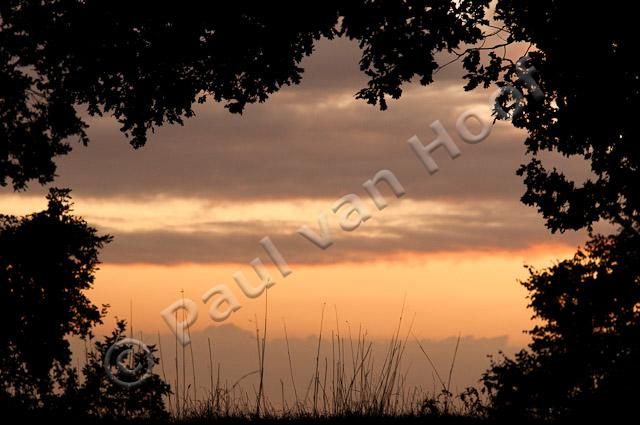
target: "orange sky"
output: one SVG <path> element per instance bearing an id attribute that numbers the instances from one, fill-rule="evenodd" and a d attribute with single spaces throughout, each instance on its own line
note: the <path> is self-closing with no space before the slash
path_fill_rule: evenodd
<path id="1" fill-rule="evenodd" d="M 279 278 L 269 292 L 269 318 L 274 327 L 270 331 L 271 336 L 282 335 L 281 319 L 285 318 L 290 334 L 300 336 L 317 333 L 323 302 L 326 306 L 327 320 L 334 322 L 336 309 L 341 322 L 349 322 L 354 328 L 361 324 L 374 337 L 384 338 L 392 334 L 406 296 L 406 318 L 415 318 L 414 329 L 417 335 L 432 338 L 443 338 L 459 333 L 481 337 L 507 335 L 514 344 L 525 344 L 528 338 L 521 331 L 530 327 L 530 311 L 526 310 L 526 292 L 515 280 L 526 277 L 525 263 L 541 266 L 550 263 L 553 259 L 570 255 L 571 249 L 559 247 L 540 247 L 520 252 L 434 254 L 426 256 L 403 256 L 394 261 L 316 266 L 291 265 L 293 273 L 285 279 Z M 195 301 L 198 307 L 199 317 L 193 329 L 198 330 L 216 324 L 207 315 L 208 306 L 201 302 L 201 296 L 211 287 L 219 283 L 228 284 L 243 306 L 226 321 L 248 330 L 255 329 L 254 318 L 257 314 L 261 322 L 264 309 L 264 296 L 252 300 L 244 297 L 231 278 L 233 271 L 244 270 L 253 282 L 258 282 L 248 265 L 235 264 L 201 265 L 190 264 L 166 266 L 108 264 L 101 267 L 91 298 L 95 303 L 111 303 L 110 315 L 129 319 L 132 303 L 134 327 L 145 332 L 169 332 L 158 313 L 181 297 L 180 290 L 184 288 L 184 296 Z M 106 324 L 109 329 L 113 323 L 110 319 Z M 278 276 L 275 269 L 272 276 Z"/>
<path id="2" fill-rule="evenodd" d="M 531 327 L 531 312 L 526 309 L 526 292 L 516 280 L 526 278 L 525 264 L 543 267 L 572 254 L 575 248 L 559 239 L 518 248 L 459 249 L 452 251 L 434 249 L 430 252 L 398 252 L 372 251 L 358 261 L 344 260 L 332 253 L 354 240 L 375 245 L 377 237 L 401 228 L 408 231 L 404 238 L 412 238 L 411 231 L 431 226 L 434 232 L 447 225 L 443 218 L 463 211 L 465 219 L 472 220 L 479 205 L 389 198 L 390 206 L 376 214 L 352 233 L 339 233 L 335 216 L 330 221 L 335 244 L 324 251 L 304 241 L 310 263 L 291 263 L 292 274 L 283 279 L 254 239 L 254 251 L 244 246 L 246 262 L 199 263 L 186 261 L 170 261 L 165 264 L 108 261 L 100 266 L 90 298 L 97 304 L 111 304 L 104 330 L 112 329 L 115 317 L 130 319 L 133 306 L 133 324 L 136 331 L 167 333 L 168 329 L 159 313 L 182 296 L 194 300 L 198 307 L 199 317 L 193 329 L 199 330 L 215 324 L 206 313 L 209 307 L 202 302 L 202 295 L 214 285 L 226 284 L 243 306 L 226 321 L 248 330 L 255 329 L 254 316 L 262 318 L 265 298 L 247 299 L 235 284 L 232 274 L 241 269 L 255 286 L 258 279 L 248 262 L 256 255 L 261 256 L 276 284 L 269 292 L 269 317 L 274 325 L 271 336 L 282 334 L 281 320 L 286 320 L 290 334 L 300 336 L 317 333 L 323 303 L 327 306 L 327 318 L 334 323 L 336 309 L 341 320 L 368 329 L 370 336 L 382 338 L 392 335 L 405 299 L 407 317 L 415 320 L 414 329 L 417 335 L 430 338 L 445 338 L 459 333 L 481 337 L 508 336 L 512 343 L 524 345 L 528 340 L 522 331 Z M 324 200 L 255 202 L 219 204 L 215 207 L 197 200 L 176 198 L 141 201 L 82 198 L 76 201 L 75 211 L 102 230 L 106 228 L 118 238 L 123 232 L 152 231 L 170 226 L 185 234 L 202 230 L 202 223 L 209 223 L 208 235 L 214 239 L 223 232 L 214 225 L 232 218 L 248 227 L 254 222 L 262 220 L 271 224 L 270 229 L 282 241 L 286 232 L 292 233 L 301 224 L 314 222 L 314 213 L 330 202 Z M 23 195 L 4 195 L 0 201 L 5 212 L 19 215 L 45 207 L 44 199 Z M 414 222 L 421 210 L 428 210 L 431 222 Z M 485 216 L 483 226 L 498 229 L 505 223 L 493 223 Z M 227 242 L 233 250 L 234 238 L 233 233 Z M 338 261 L 323 261 L 324 256 Z M 499 202 L 491 208 L 500 209 Z M 118 245 L 106 249 L 118 250 Z M 292 253 L 284 249 L 283 256 Z"/>
<path id="3" fill-rule="evenodd" d="M 571 255 L 584 238 L 581 234 L 550 235 L 536 211 L 518 202 L 524 188 L 515 171 L 524 160 L 523 134 L 508 123 L 497 122 L 487 140 L 475 145 L 464 144 L 455 133 L 456 117 L 471 107 L 489 116 L 489 92 L 463 92 L 460 67 L 450 66 L 437 75 L 437 82 L 428 87 L 407 84 L 401 99 L 391 102 L 389 110 L 382 112 L 352 97 L 367 79 L 358 69 L 359 49 L 347 40 L 323 41 L 303 65 L 306 70 L 302 85 L 283 89 L 264 104 L 250 106 L 240 118 L 211 103 L 197 106 L 197 116 L 181 126 L 159 128 L 144 148 L 133 152 L 111 117 L 89 119 L 91 143 L 86 149 L 74 145 L 74 151 L 59 162 L 57 187 L 72 187 L 76 213 L 116 240 L 102 252 L 103 263 L 90 296 L 96 303 L 110 303 L 109 328 L 114 316 L 129 318 L 132 304 L 134 328 L 149 332 L 166 331 L 159 312 L 183 295 L 196 301 L 200 316 L 195 329 L 212 325 L 200 296 L 214 284 L 228 284 L 244 306 L 228 320 L 245 329 L 254 328 L 253 317 L 262 314 L 264 297 L 248 301 L 233 283 L 232 274 L 240 269 L 256 281 L 248 262 L 258 255 L 267 260 L 257 241 L 270 236 L 289 262 L 294 273 L 283 280 L 275 270 L 271 272 L 277 283 L 269 292 L 270 319 L 279 322 L 285 318 L 292 335 L 316 334 L 323 302 L 332 321 L 335 307 L 341 320 L 367 328 L 372 336 L 390 336 L 405 298 L 408 317 L 415 315 L 415 333 L 422 337 L 437 338 L 459 334 L 481 336 L 508 335 L 511 340 L 523 345 L 527 338 L 520 332 L 531 327 L 525 292 L 516 281 L 526 277 L 525 263 L 541 267 Z M 336 244 L 323 252 L 294 233 L 302 224 L 317 229 L 317 213 L 329 211 L 329 206 L 349 192 L 363 197 L 374 216 L 354 232 L 340 232 L 335 215 L 328 213 Z M 429 176 L 405 141 L 416 134 L 426 145 L 435 137 L 429 124 L 439 119 L 462 149 L 462 156 L 452 161 L 443 150 L 433 153 L 442 171 Z M 406 189 L 407 196 L 397 200 L 384 188 L 390 206 L 377 212 L 361 186 L 380 169 L 391 169 Z M 0 211 L 5 214 L 24 214 L 45 208 L 44 189 L 34 185 L 28 192 L 14 193 L 7 187 L 0 192 Z M 573 178 L 584 174 L 584 163 L 565 163 L 562 170 Z M 273 327 L 273 335 L 280 333 L 280 325 Z"/>

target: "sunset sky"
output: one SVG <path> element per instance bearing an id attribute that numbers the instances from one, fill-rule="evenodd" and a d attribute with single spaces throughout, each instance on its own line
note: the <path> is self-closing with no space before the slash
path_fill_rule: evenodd
<path id="1" fill-rule="evenodd" d="M 508 336 L 511 342 L 523 345 L 527 340 L 521 331 L 531 326 L 525 291 L 516 280 L 526 278 L 525 263 L 541 267 L 570 255 L 585 238 L 585 234 L 550 235 L 537 211 L 518 202 L 525 187 L 514 172 L 524 160 L 524 133 L 503 122 L 497 123 L 486 140 L 476 145 L 465 144 L 456 133 L 455 122 L 460 113 L 472 107 L 489 117 L 491 91 L 465 93 L 458 64 L 442 70 L 432 86 L 407 85 L 401 99 L 390 103 L 389 110 L 383 112 L 353 97 L 355 92 L 366 85 L 366 77 L 358 69 L 359 49 L 347 40 L 320 41 L 315 54 L 303 62 L 305 72 L 301 85 L 284 89 L 262 104 L 249 106 L 242 116 L 229 114 L 221 105 L 210 103 L 197 107 L 197 115 L 183 125 L 158 128 L 145 147 L 134 152 L 111 118 L 89 119 L 91 143 L 87 148 L 79 146 L 59 163 L 57 187 L 72 187 L 76 213 L 115 239 L 102 253 L 103 261 L 90 297 L 94 302 L 111 304 L 108 326 L 113 325 L 113 317 L 129 318 L 132 305 L 136 330 L 168 332 L 159 312 L 183 296 L 194 300 L 200 309 L 196 330 L 213 325 L 200 298 L 212 285 L 227 284 L 243 305 L 227 322 L 252 330 L 254 317 L 263 313 L 264 298 L 247 299 L 233 282 L 232 274 L 241 269 L 254 283 L 258 281 L 248 262 L 260 255 L 277 284 L 269 292 L 269 310 L 271 318 L 286 318 L 290 334 L 301 336 L 317 333 L 322 305 L 339 312 L 342 320 L 365 326 L 371 335 L 383 337 L 391 335 L 404 301 L 418 336 L 441 339 L 459 333 L 481 337 Z M 462 156 L 452 161 L 442 149 L 434 154 L 441 171 L 430 176 L 405 141 L 415 134 L 426 144 L 435 138 L 429 124 L 439 119 L 462 150 Z M 353 232 L 343 232 L 329 207 L 349 192 L 359 195 L 373 216 Z M 6 214 L 24 214 L 45 208 L 44 189 L 35 185 L 22 194 L 3 187 L 0 198 L 0 209 Z M 380 169 L 392 170 L 406 190 L 406 195 L 397 200 L 383 184 L 380 188 L 390 205 L 379 212 L 361 186 Z M 302 224 L 317 230 L 318 213 L 326 212 L 335 244 L 323 251 L 295 233 Z M 272 265 L 258 242 L 269 235 L 294 272 L 284 280 Z M 584 165 L 574 162 L 562 164 L 568 175 L 580 176 Z"/>

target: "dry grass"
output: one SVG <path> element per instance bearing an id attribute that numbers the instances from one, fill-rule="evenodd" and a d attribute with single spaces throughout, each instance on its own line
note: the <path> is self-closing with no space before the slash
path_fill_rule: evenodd
<path id="1" fill-rule="evenodd" d="M 355 334 L 348 324 L 346 329 L 340 329 L 337 310 L 335 314 L 335 329 L 331 330 L 330 339 L 325 336 L 325 307 L 322 308 L 313 375 L 300 393 L 294 377 L 293 358 L 285 322 L 283 324 L 290 375 L 290 383 L 295 400 L 288 403 L 284 395 L 284 381 L 280 379 L 281 393 L 280 407 L 275 407 L 264 393 L 265 359 L 267 351 L 268 309 L 268 297 L 265 292 L 265 311 L 262 330 L 258 326 L 257 317 L 255 333 L 257 353 L 257 369 L 247 373 L 232 383 L 220 381 L 220 363 L 215 378 L 212 341 L 208 340 L 210 375 L 210 389 L 204 400 L 198 400 L 195 390 L 185 386 L 185 355 L 182 356 L 182 368 L 178 363 L 178 348 L 176 344 L 176 372 L 183 371 L 182 381 L 177 374 L 172 396 L 167 399 L 174 420 L 182 422 L 243 419 L 262 420 L 337 420 L 341 418 L 418 418 L 426 415 L 439 418 L 452 417 L 479 420 L 483 417 L 482 411 L 483 403 L 479 394 L 473 390 L 456 397 L 449 391 L 460 341 L 458 336 L 446 382 L 442 378 L 425 349 L 414 336 L 415 341 L 419 346 L 441 387 L 440 393 L 429 392 L 417 387 L 408 388 L 406 384 L 408 369 L 402 370 L 403 356 L 412 334 L 412 322 L 405 324 L 404 307 L 401 312 L 395 330 L 388 343 L 382 362 L 374 359 L 373 342 L 360 327 Z M 251 393 L 240 385 L 245 379 L 255 375 L 258 379 L 258 387 Z M 321 355 L 323 344 L 331 344 L 331 354 L 326 356 Z M 195 371 L 192 367 L 193 378 L 195 383 Z"/>

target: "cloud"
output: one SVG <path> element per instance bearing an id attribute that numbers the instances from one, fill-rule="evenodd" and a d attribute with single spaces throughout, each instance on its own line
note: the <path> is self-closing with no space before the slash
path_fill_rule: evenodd
<path id="1" fill-rule="evenodd" d="M 517 202 L 525 188 L 514 172 L 525 159 L 524 134 L 507 123 L 497 122 L 488 138 L 478 145 L 466 145 L 456 134 L 455 121 L 460 113 L 472 107 L 489 116 L 489 92 L 463 92 L 457 64 L 444 70 L 432 86 L 408 85 L 402 98 L 391 103 L 389 110 L 383 112 L 352 97 L 366 80 L 358 68 L 359 50 L 347 40 L 325 41 L 320 42 L 316 53 L 305 61 L 306 76 L 301 85 L 284 89 L 264 104 L 251 105 L 243 116 L 231 115 L 218 104 L 198 105 L 196 117 L 186 121 L 186 125 L 159 128 L 145 147 L 134 152 L 111 118 L 91 119 L 89 148 L 79 147 L 60 161 L 56 186 L 72 188 L 77 211 L 99 227 L 116 235 L 116 241 L 104 251 L 104 259 L 113 262 L 244 262 L 252 257 L 258 240 L 267 235 L 277 238 L 292 262 L 358 261 L 381 255 L 472 249 L 518 249 L 559 239 L 548 235 L 541 220 Z M 331 252 L 321 252 L 297 236 L 290 236 L 301 224 L 315 223 L 317 211 L 298 207 L 316 202 L 324 207 L 349 192 L 365 196 L 361 185 L 382 169 L 392 170 L 406 189 L 406 198 L 424 204 L 408 214 L 389 210 L 384 216 L 398 219 L 393 226 L 377 217 L 353 235 L 340 235 Z M 463 155 L 453 161 L 442 148 L 433 154 L 442 170 L 430 176 L 405 141 L 416 134 L 425 145 L 436 138 L 430 124 L 439 119 L 461 149 Z M 24 200 L 43 195 L 46 189 L 36 187 L 16 198 L 6 187 L 0 197 L 11 211 Z M 562 170 L 583 179 L 588 174 L 584 162 L 564 160 Z M 435 218 L 429 202 L 448 205 Z M 575 244 L 581 237 L 568 235 L 561 242 Z M 202 211 L 194 212 L 184 205 L 196 203 Z M 241 220 L 237 214 L 248 214 L 253 218 Z M 468 212 L 482 212 L 470 218 Z"/>
<path id="2" fill-rule="evenodd" d="M 490 93 L 481 91 L 463 92 L 461 81 L 447 67 L 436 83 L 427 87 L 411 84 L 407 86 L 401 99 L 391 102 L 389 110 L 382 112 L 352 96 L 365 83 L 357 64 L 359 54 L 351 42 L 321 42 L 316 52 L 303 64 L 307 70 L 302 85 L 283 89 L 263 104 L 250 105 L 243 116 L 229 114 L 221 105 L 208 103 L 197 107 L 197 117 L 187 120 L 184 127 L 176 125 L 159 128 L 144 148 L 133 151 L 111 118 L 90 119 L 90 134 L 92 141 L 88 147 L 76 146 L 71 154 L 59 160 L 57 185 L 72 187 L 78 197 L 127 197 L 135 199 L 163 194 L 171 196 L 193 196 L 214 200 L 238 200 L 313 198 L 331 199 L 351 191 L 381 168 L 388 168 L 395 172 L 413 196 L 425 199 L 460 198 L 485 198 L 515 199 L 523 193 L 522 181 L 513 173 L 524 160 L 523 132 L 514 130 L 508 123 L 498 123 L 484 143 L 472 146 L 466 145 L 456 136 L 455 121 L 460 112 L 470 107 L 481 108 L 488 114 Z M 429 126 L 435 120 L 441 121 L 461 147 L 464 155 L 452 163 L 442 151 L 436 154 L 444 164 L 442 172 L 430 179 L 405 142 L 415 134 L 426 144 L 435 137 Z M 584 164 L 571 161 L 566 168 L 583 172 Z M 35 184 L 31 193 L 43 193 Z"/>
<path id="3" fill-rule="evenodd" d="M 117 238 L 103 251 L 102 260 L 111 263 L 144 263 L 165 264 L 192 263 L 247 263 L 258 255 L 268 262 L 267 256 L 258 243 L 264 236 L 270 236 L 289 264 L 331 264 L 347 262 L 364 262 L 403 256 L 445 252 L 510 251 L 525 250 L 536 246 L 553 244 L 574 247 L 584 240 L 585 234 L 572 232 L 561 235 L 550 235 L 535 212 L 514 202 L 469 203 L 462 205 L 422 202 L 413 202 L 397 201 L 382 212 L 378 213 L 354 231 L 348 233 L 341 230 L 335 217 L 330 217 L 330 227 L 334 244 L 323 251 L 295 232 L 301 225 L 307 224 L 313 229 L 318 229 L 317 215 L 311 214 L 296 219 L 266 220 L 231 220 L 191 223 L 185 228 L 178 225 L 172 229 L 153 229 L 130 231 L 111 231 Z"/>

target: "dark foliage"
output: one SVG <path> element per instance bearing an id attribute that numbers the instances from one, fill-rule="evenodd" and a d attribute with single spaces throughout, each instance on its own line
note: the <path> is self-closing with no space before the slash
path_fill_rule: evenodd
<path id="1" fill-rule="evenodd" d="M 71 354 L 68 337 L 92 338 L 92 327 L 101 322 L 107 308 L 98 309 L 85 295 L 85 291 L 92 287 L 100 249 L 111 240 L 111 236 L 101 236 L 82 219 L 72 214 L 69 189 L 52 189 L 47 197 L 49 202 L 46 210 L 23 217 L 0 215 L 0 315 L 3 325 L 0 335 L 0 405 L 5 413 L 21 414 L 34 418 L 42 417 L 43 412 L 59 417 L 70 414 L 75 417 L 98 418 L 106 420 L 143 418 L 156 419 L 166 418 L 167 414 L 162 397 L 169 393 L 169 387 L 153 372 L 136 388 L 124 388 L 111 381 L 105 372 L 104 359 L 110 346 L 125 336 L 126 324 L 119 320 L 116 330 L 102 341 L 95 341 L 95 349 L 87 354 L 87 363 L 82 371 L 83 379 L 79 379 L 77 370 L 71 366 Z M 137 351 L 134 364 L 147 363 L 146 354 Z M 149 346 L 154 365 L 158 363 L 155 347 Z M 112 365 L 122 349 L 111 351 Z M 134 378 L 138 378 L 146 371 L 143 367 Z"/>
<path id="2" fill-rule="evenodd" d="M 69 378 L 67 367 L 71 361 L 69 343 L 65 338 L 71 336 L 89 337 L 94 325 L 100 323 L 105 307 L 101 311 L 83 293 L 92 286 L 98 261 L 98 251 L 110 240 L 110 236 L 101 236 L 83 220 L 72 215 L 69 190 L 52 189 L 47 198 L 49 202 L 46 210 L 23 217 L 0 215 L 0 320 L 3 326 L 0 331 L 0 404 L 5 405 L 8 401 L 28 407 L 37 407 L 46 403 L 49 398 L 56 397 L 53 390 Z"/>
<path id="3" fill-rule="evenodd" d="M 497 3 L 496 16 L 507 36 L 505 43 L 526 42 L 534 46 L 526 66 L 535 68 L 536 86 L 544 96 L 534 100 L 534 90 L 517 77 L 517 64 L 494 49 L 489 52 L 489 61 L 483 65 L 478 51 L 470 51 L 463 64 L 469 71 L 467 89 L 493 84 L 512 84 L 524 94 L 521 112 L 513 117 L 513 125 L 528 130 L 525 144 L 531 159 L 518 170 L 527 188 L 522 200 L 525 204 L 536 206 L 553 232 L 587 228 L 591 233 L 593 224 L 602 221 L 617 226 L 617 234 L 607 237 L 592 235 L 586 247 L 569 260 L 543 271 L 530 270 L 532 276 L 523 284 L 531 294 L 531 307 L 542 324 L 531 330 L 533 344 L 513 359 L 504 358 L 494 364 L 483 380 L 491 393 L 494 414 L 508 417 L 550 419 L 573 417 L 607 420 L 630 413 L 639 375 L 640 285 L 638 270 L 640 247 L 639 198 L 636 186 L 640 179 L 640 149 L 637 144 L 638 133 L 633 116 L 640 100 L 640 71 L 635 60 L 635 33 L 631 14 L 626 3 L 614 2 L 602 7 L 577 8 L 574 3 L 549 0 L 526 3 L 502 0 Z M 570 180 L 561 170 L 545 168 L 541 153 L 556 152 L 564 156 L 583 158 L 590 166 L 592 176 L 584 182 Z M 511 99 L 502 97 L 504 108 Z"/>
<path id="4" fill-rule="evenodd" d="M 640 380 L 640 252 L 639 236 L 634 233 L 624 233 L 607 237 L 595 237 L 571 259 L 563 261 L 546 270 L 538 271 L 531 269 L 529 279 L 522 283 L 530 293 L 530 305 L 541 324 L 531 329 L 532 342 L 527 350 L 520 351 L 514 359 L 504 358 L 494 364 L 484 377 L 484 381 L 492 396 L 492 407 L 497 415 L 513 417 L 531 417 L 541 419 L 564 419 L 574 417 L 607 420 L 633 414 L 637 396 L 637 384 Z"/>
<path id="5" fill-rule="evenodd" d="M 88 364 L 82 369 L 84 380 L 75 390 L 65 392 L 73 404 L 72 411 L 81 413 L 90 417 L 111 420 L 134 419 L 167 419 L 168 415 L 163 398 L 170 393 L 170 387 L 158 375 L 146 369 L 147 361 L 147 354 L 141 351 L 136 351 L 131 366 L 141 365 L 141 369 L 132 378 L 117 372 L 115 367 L 113 373 L 118 379 L 130 381 L 140 380 L 145 373 L 151 372 L 138 386 L 128 388 L 120 386 L 109 378 L 105 372 L 104 361 L 110 347 L 117 342 L 126 337 L 126 325 L 124 321 L 118 321 L 117 326 L 110 336 L 106 336 L 103 341 L 96 341 L 94 351 L 88 352 Z M 154 353 L 158 350 L 153 346 L 149 346 L 150 354 L 153 358 L 153 363 L 158 364 L 159 360 Z M 111 364 L 115 364 L 115 360 L 122 349 L 111 351 Z"/>
<path id="6" fill-rule="evenodd" d="M 544 97 L 533 101 L 533 94 L 524 81 L 518 80 L 515 63 L 502 55 L 501 49 L 490 50 L 490 64 L 483 66 L 478 52 L 471 50 L 464 64 L 469 71 L 467 90 L 482 84 L 486 86 L 494 82 L 513 84 L 524 93 L 523 112 L 513 119 L 514 126 L 527 129 L 526 147 L 532 159 L 517 172 L 523 177 L 527 188 L 522 200 L 525 204 L 535 206 L 547 220 L 548 227 L 553 231 L 589 227 L 600 219 L 640 231 L 639 215 L 640 199 L 636 186 L 640 179 L 640 146 L 637 142 L 639 133 L 634 116 L 640 105 L 640 68 L 637 63 L 635 19 L 629 2 L 612 1 L 601 7 L 579 7 L 573 2 L 546 0 L 531 2 L 499 0 L 496 9 L 496 20 L 504 26 L 505 44 L 524 42 L 534 46 L 527 66 L 535 68 L 539 88 Z M 584 182 L 570 180 L 560 169 L 546 169 L 538 154 L 545 151 L 553 151 L 565 156 L 579 156 L 590 164 L 593 177 Z"/>
<path id="7" fill-rule="evenodd" d="M 417 75 L 423 84 L 431 82 L 436 65 L 432 54 L 438 51 L 454 48 L 462 42 L 476 42 L 482 33 L 475 26 L 482 21 L 488 0 L 452 2 L 443 0 L 406 2 L 401 0 L 344 2 L 332 0 L 302 5 L 293 1 L 266 2 L 252 1 L 217 2 L 183 1 L 177 8 L 174 2 L 140 1 L 63 0 L 40 2 L 21 0 L 5 0 L 0 5 L 0 183 L 22 189 L 33 178 L 44 184 L 54 178 L 55 169 L 54 158 L 71 150 L 68 138 L 72 136 L 87 144 L 86 123 L 77 108 L 86 108 L 90 115 L 113 114 L 135 148 L 145 145 L 148 132 L 165 123 L 179 123 L 193 115 L 192 105 L 210 97 L 225 104 L 229 111 L 240 113 L 248 103 L 262 102 L 283 86 L 299 83 L 303 70 L 299 65 L 303 57 L 312 53 L 314 40 L 343 34 L 358 41 L 363 51 L 361 68 L 370 78 L 369 86 L 356 95 L 386 109 L 385 97 L 399 98 L 402 84 Z"/>
<path id="8" fill-rule="evenodd" d="M 524 111 L 513 118 L 514 125 L 528 130 L 526 145 L 533 158 L 519 170 L 528 188 L 522 201 L 538 207 L 553 231 L 584 228 L 602 218 L 638 230 L 638 196 L 633 184 L 639 181 L 638 147 L 634 116 L 640 96 L 640 70 L 635 62 L 635 30 L 628 2 L 615 1 L 604 8 L 577 8 L 570 2 L 543 0 L 526 4 L 510 0 L 497 1 L 494 26 L 485 19 L 488 1 L 389 1 L 318 2 L 304 8 L 291 1 L 272 3 L 240 1 L 222 6 L 213 2 L 183 1 L 179 8 L 170 2 L 74 0 L 42 2 L 7 0 L 0 7 L 0 183 L 23 189 L 32 178 L 44 183 L 55 178 L 54 157 L 70 152 L 69 137 L 74 136 L 87 144 L 86 123 L 78 108 L 86 108 L 91 115 L 114 114 L 134 147 L 145 145 L 148 132 L 165 123 L 179 123 L 193 115 L 192 105 L 209 97 L 224 103 L 231 112 L 241 112 L 248 103 L 262 102 L 283 86 L 298 83 L 304 70 L 298 66 L 303 57 L 312 53 L 314 40 L 342 35 L 358 41 L 363 52 L 361 68 L 370 81 L 356 96 L 385 109 L 387 97 L 399 98 L 403 84 L 415 77 L 423 84 L 430 83 L 438 66 L 433 55 L 440 51 L 454 51 L 461 44 L 472 46 L 458 54 L 469 72 L 467 90 L 496 83 L 513 85 L 525 94 Z M 590 163 L 594 176 L 586 182 L 574 182 L 557 169 L 547 170 L 537 154 L 547 150 L 584 158 Z M 528 66 L 534 67 L 542 99 L 533 102 L 530 87 L 517 78 L 515 60 L 504 55 L 503 47 L 519 42 L 532 44 Z M 505 40 L 494 45 L 473 45 L 496 34 Z"/>

